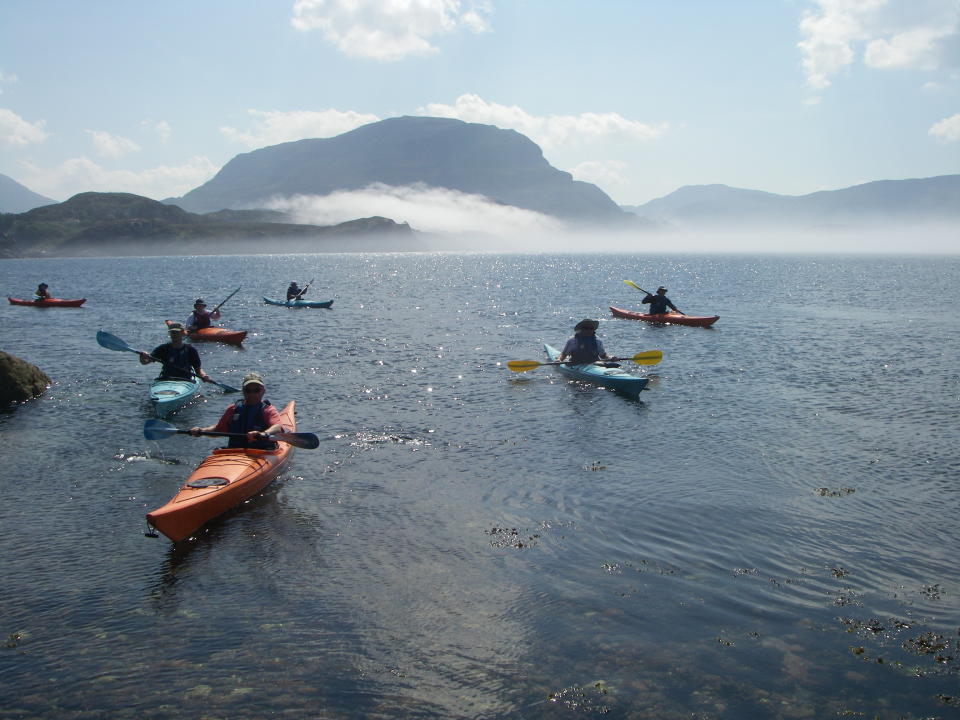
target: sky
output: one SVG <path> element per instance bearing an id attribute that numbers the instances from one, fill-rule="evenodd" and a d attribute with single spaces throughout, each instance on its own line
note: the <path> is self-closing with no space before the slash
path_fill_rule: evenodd
<path id="1" fill-rule="evenodd" d="M 953 0 L 346 0 L 1 0 L 0 5 L 0 172 L 57 202 L 83 191 L 132 192 L 156 199 L 180 196 L 208 180 L 237 153 L 302 138 L 335 136 L 367 123 L 402 115 L 444 116 L 517 130 L 538 144 L 551 165 L 598 186 L 620 205 L 640 205 L 687 185 L 716 183 L 789 195 L 842 188 L 874 180 L 928 177 L 960 173 L 960 3 Z"/>

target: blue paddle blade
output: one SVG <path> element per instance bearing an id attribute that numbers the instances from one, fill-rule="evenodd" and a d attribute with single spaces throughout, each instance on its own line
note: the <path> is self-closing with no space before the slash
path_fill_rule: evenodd
<path id="1" fill-rule="evenodd" d="M 171 424 L 159 419 L 154 418 L 146 420 L 143 431 L 145 438 L 149 440 L 154 440 L 165 439 L 171 435 L 178 433 L 178 429 Z"/>
<path id="2" fill-rule="evenodd" d="M 107 332 L 101 330 L 97 332 L 96 337 L 98 344 L 107 349 L 118 351 L 136 351 L 128 345 L 125 341 Z"/>

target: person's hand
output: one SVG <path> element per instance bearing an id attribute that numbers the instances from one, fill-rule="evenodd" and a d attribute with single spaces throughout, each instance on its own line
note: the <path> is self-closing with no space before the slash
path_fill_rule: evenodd
<path id="1" fill-rule="evenodd" d="M 247 434 L 247 438 L 248 442 L 254 442 L 258 440 L 262 440 L 268 438 L 267 434 L 261 431 L 249 431 Z"/>
<path id="2" fill-rule="evenodd" d="M 208 374 L 205 373 L 199 376 L 202 381 L 206 383 L 208 383 L 212 382 L 212 380 Z"/>
<path id="3" fill-rule="evenodd" d="M 191 427 L 188 432 L 192 436 L 196 437 L 200 436 L 201 431 L 200 427 L 194 426 L 196 427 Z"/>

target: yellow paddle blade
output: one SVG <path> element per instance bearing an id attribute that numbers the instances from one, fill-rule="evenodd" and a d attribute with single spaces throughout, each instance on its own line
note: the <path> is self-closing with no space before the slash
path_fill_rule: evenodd
<path id="1" fill-rule="evenodd" d="M 623 282 L 629 286 L 641 292 L 648 294 L 646 290 L 644 290 L 638 286 L 638 285 L 633 282 L 629 280 L 624 280 Z"/>
<path id="2" fill-rule="evenodd" d="M 638 353 L 629 359 L 640 365 L 654 365 L 659 363 L 662 359 L 663 353 L 659 350 L 652 350 Z"/>
<path id="3" fill-rule="evenodd" d="M 516 360 L 514 361 L 508 361 L 507 366 L 512 372 L 525 372 L 536 368 L 544 364 L 539 362 L 530 360 Z"/>

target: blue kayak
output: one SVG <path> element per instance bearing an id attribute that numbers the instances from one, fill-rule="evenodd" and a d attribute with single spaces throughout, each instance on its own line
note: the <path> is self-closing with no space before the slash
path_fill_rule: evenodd
<path id="1" fill-rule="evenodd" d="M 636 399 L 649 382 L 649 378 L 634 376 L 619 367 L 605 367 L 601 364 L 582 364 L 578 365 L 564 364 L 555 366 L 565 375 L 576 380 L 588 382 L 612 389 L 632 399 Z M 557 361 L 560 351 L 548 344 L 544 344 L 544 349 L 551 363 Z"/>
<path id="2" fill-rule="evenodd" d="M 323 301 L 309 301 L 300 299 L 287 301 L 274 300 L 263 296 L 264 302 L 268 304 L 296 308 L 330 308 L 334 302 L 333 300 Z"/>
<path id="3" fill-rule="evenodd" d="M 164 418 L 190 402 L 199 392 L 201 384 L 201 380 L 195 379 L 190 380 L 176 379 L 162 380 L 158 378 L 153 381 L 150 390 L 150 399 L 155 409 L 155 413 L 158 418 Z"/>

